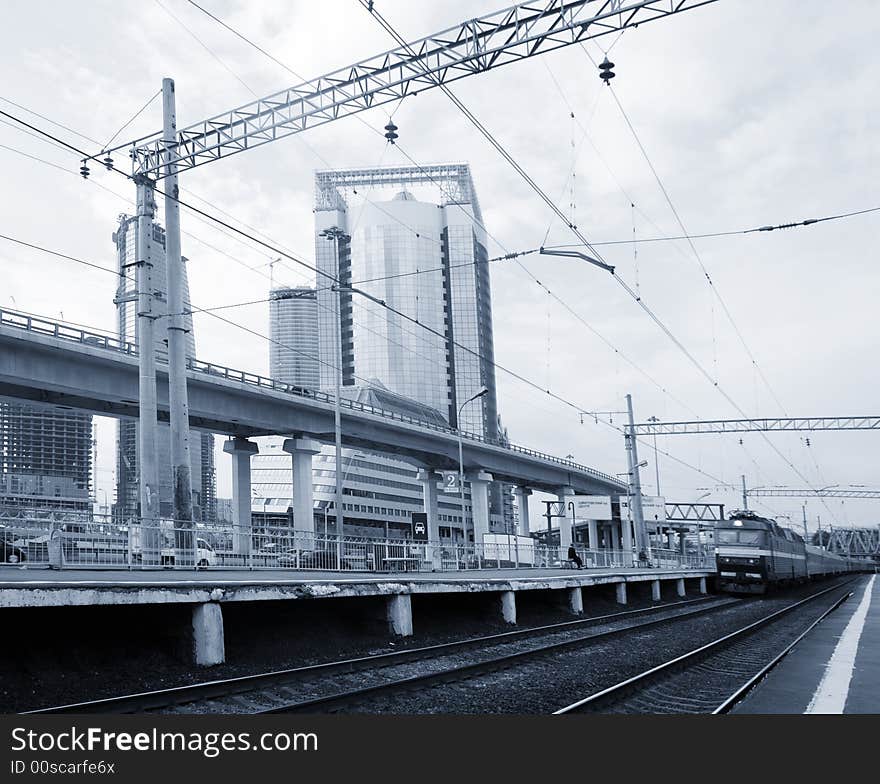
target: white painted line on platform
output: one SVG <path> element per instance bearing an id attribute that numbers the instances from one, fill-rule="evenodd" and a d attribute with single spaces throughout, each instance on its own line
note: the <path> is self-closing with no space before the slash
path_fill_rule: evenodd
<path id="1" fill-rule="evenodd" d="M 872 596 L 872 590 L 876 575 L 869 580 L 858 606 L 843 632 L 827 665 L 822 679 L 805 713 L 832 714 L 842 714 L 846 703 L 860 639 L 865 623 Z"/>

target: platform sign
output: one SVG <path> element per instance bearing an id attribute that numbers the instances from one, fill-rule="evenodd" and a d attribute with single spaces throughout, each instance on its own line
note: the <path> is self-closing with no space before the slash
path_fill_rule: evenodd
<path id="1" fill-rule="evenodd" d="M 449 493 L 460 493 L 459 477 L 459 473 L 455 471 L 442 471 L 442 491 Z"/>
<path id="2" fill-rule="evenodd" d="M 428 542 L 428 530 L 427 513 L 419 512 L 412 512 L 412 518 L 413 541 Z"/>
<path id="3" fill-rule="evenodd" d="M 612 520 L 611 500 L 611 496 L 587 495 L 575 495 L 572 500 L 575 508 L 575 520 Z"/>
<path id="4" fill-rule="evenodd" d="M 666 522 L 666 503 L 664 497 L 658 497 L 642 495 L 642 504 L 643 514 L 646 525 L 652 525 L 661 524 Z M 620 511 L 622 519 L 632 519 L 629 510 L 629 501 L 628 496 L 620 496 Z"/>

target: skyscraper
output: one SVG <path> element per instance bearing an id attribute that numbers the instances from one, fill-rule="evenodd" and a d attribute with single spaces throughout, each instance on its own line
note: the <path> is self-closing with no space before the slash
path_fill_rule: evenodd
<path id="1" fill-rule="evenodd" d="M 323 171 L 316 172 L 316 262 L 322 274 L 318 290 L 320 351 L 328 361 L 321 368 L 321 387 L 330 389 L 335 385 L 334 369 L 341 357 L 343 386 L 351 386 L 359 379 L 376 378 L 391 391 L 412 398 L 441 411 L 449 424 L 494 440 L 498 436 L 491 302 L 485 231 L 468 164 L 460 164 Z M 403 187 L 391 202 L 367 202 L 349 227 L 348 206 L 341 191 L 361 187 Z M 339 343 L 335 318 L 336 296 L 324 282 L 336 276 L 344 286 L 353 285 L 370 297 L 344 293 L 341 298 L 342 339 Z M 438 186 L 444 196 L 440 204 L 418 201 L 406 186 Z M 335 225 L 346 233 L 337 243 L 326 241 L 321 232 Z M 485 385 L 490 392 L 463 409 L 459 423 L 459 407 Z M 386 302 L 388 306 L 417 320 L 417 325 L 368 297 Z"/>
<path id="2" fill-rule="evenodd" d="M 117 250 L 118 268 L 120 272 L 119 284 L 114 301 L 118 309 L 119 338 L 137 344 L 137 294 L 135 285 L 134 264 L 137 257 L 137 218 L 122 214 L 119 218 L 119 225 L 112 238 Z M 213 434 L 201 434 L 200 438 L 190 438 L 190 456 L 193 499 L 193 515 L 196 520 L 216 520 L 216 492 L 214 462 Z M 116 513 L 125 518 L 138 516 L 139 502 L 137 479 L 137 422 L 120 420 L 118 424 L 117 495 Z M 153 279 L 155 309 L 158 315 L 154 349 L 159 356 L 168 356 L 167 320 L 160 317 L 167 313 L 167 272 L 165 252 L 165 230 L 155 222 L 150 245 Z M 173 513 L 173 499 L 171 466 L 170 426 L 160 423 L 157 434 L 160 496 L 160 516 L 171 517 Z M 187 332 L 187 357 L 195 357 L 195 343 L 192 318 L 191 313 L 185 317 Z M 190 302 L 187 272 L 184 264 L 183 276 L 184 302 Z"/>
<path id="3" fill-rule="evenodd" d="M 26 404 L 0 402 L 0 506 L 19 509 L 87 512 L 91 510 L 92 454 L 93 438 L 92 417 L 85 413 L 38 407 Z"/>
<path id="4" fill-rule="evenodd" d="M 447 424 L 491 440 L 500 438 L 494 365 L 491 299 L 485 229 L 469 166 L 464 163 L 320 171 L 316 173 L 316 260 L 319 271 L 318 305 L 321 387 L 334 388 L 336 368 L 341 366 L 343 387 L 353 387 L 375 379 L 392 393 L 412 399 L 440 413 Z M 509 489 L 493 482 L 491 500 L 494 527 L 504 531 L 513 524 Z M 400 188 L 391 201 L 366 201 L 350 222 L 345 190 Z M 336 294 L 326 283 L 334 278 L 364 294 L 343 292 L 340 297 L 341 341 L 337 318 Z M 408 188 L 427 186 L 442 193 L 438 203 L 418 200 Z M 341 228 L 343 236 L 331 242 L 326 239 L 326 229 Z M 484 386 L 488 393 L 465 405 Z"/>
<path id="5" fill-rule="evenodd" d="M 315 289 L 302 287 L 294 288 L 280 287 L 270 291 L 270 365 L 272 378 L 311 389 L 318 389 L 320 381 L 319 373 L 317 297 Z"/>

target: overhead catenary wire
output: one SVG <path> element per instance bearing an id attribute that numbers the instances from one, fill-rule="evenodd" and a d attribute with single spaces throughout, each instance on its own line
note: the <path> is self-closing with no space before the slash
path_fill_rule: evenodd
<path id="1" fill-rule="evenodd" d="M 425 74 L 438 86 L 474 126 L 518 173 L 544 202 L 563 220 L 577 237 L 598 259 L 602 260 L 601 256 L 577 227 L 567 220 L 562 210 L 545 193 L 513 157 L 450 89 L 428 70 L 423 68 Z M 713 379 L 703 366 L 635 291 L 619 276 L 614 276 L 615 281 L 620 285 L 690 361 L 694 366 L 719 392 L 732 407 L 745 417 L 745 412 L 721 386 L 717 379 Z M 369 12 L 390 35 L 417 60 L 418 56 L 407 42 L 381 14 L 369 0 L 359 0 L 360 4 Z M 766 435 L 761 433 L 765 440 L 771 447 L 804 481 L 808 481 L 803 475 Z"/>

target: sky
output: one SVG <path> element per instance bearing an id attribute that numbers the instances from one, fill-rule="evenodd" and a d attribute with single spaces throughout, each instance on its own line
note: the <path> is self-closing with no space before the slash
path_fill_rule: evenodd
<path id="1" fill-rule="evenodd" d="M 875 415 L 878 381 L 876 310 L 879 211 L 799 228 L 692 240 L 631 243 L 637 239 L 735 231 L 877 208 L 878 112 L 880 9 L 871 1 L 774 0 L 761 6 L 721 0 L 703 7 L 458 81 L 451 89 L 593 243 L 607 261 L 676 339 L 675 343 L 606 271 L 574 259 L 533 255 L 491 265 L 499 407 L 512 441 L 614 473 L 627 471 L 621 432 L 626 393 L 632 394 L 637 422 L 655 416 L 664 421 L 771 416 Z M 156 94 L 164 76 L 175 78 L 179 128 L 299 83 L 290 71 L 310 79 L 392 48 L 393 40 L 355 0 L 201 0 L 199 4 L 286 65 L 287 71 L 184 0 L 4 0 L 0 37 L 0 108 L 91 152 L 98 150 Z M 490 238 L 489 255 L 579 241 L 441 92 L 435 89 L 361 114 L 341 120 L 184 173 L 182 196 L 240 227 L 250 227 L 287 252 L 313 262 L 313 174 L 316 169 L 449 161 L 469 162 Z M 716 502 L 739 509 L 741 475 L 750 487 L 879 486 L 875 431 L 676 436 L 658 438 L 661 492 L 668 500 Z M 123 177 L 94 166 L 87 182 L 80 177 L 77 156 L 25 132 L 0 115 L 0 234 L 113 268 L 116 216 L 133 212 L 134 189 Z M 114 331 L 114 276 L 0 239 L 0 306 Z M 182 219 L 192 301 L 200 309 L 266 299 L 273 253 L 184 211 Z M 268 374 L 267 340 L 204 314 L 195 314 L 197 356 L 221 365 Z M 488 0 L 421 2 L 382 0 L 375 7 L 410 41 L 501 8 Z M 811 498 L 805 505 L 810 524 L 877 524 L 877 502 Z M 98 500 L 113 493 L 115 429 L 111 420 L 98 420 Z M 162 103 L 155 99 L 118 135 L 117 144 L 160 129 Z M 262 302 L 220 312 L 246 329 L 268 334 L 268 305 Z M 801 499 L 751 498 L 753 508 L 801 520 Z M 275 284 L 314 284 L 309 272 L 290 263 L 272 269 Z M 640 445 L 645 492 L 656 493 L 654 443 Z M 217 438 L 219 494 L 229 496 L 231 468 Z M 610 89 L 601 81 L 595 65 L 609 48 L 616 74 Z M 378 132 L 393 112 L 400 146 L 389 146 Z M 581 421 L 577 409 L 610 413 Z M 528 378 L 534 386 L 517 381 L 501 367 Z"/>

